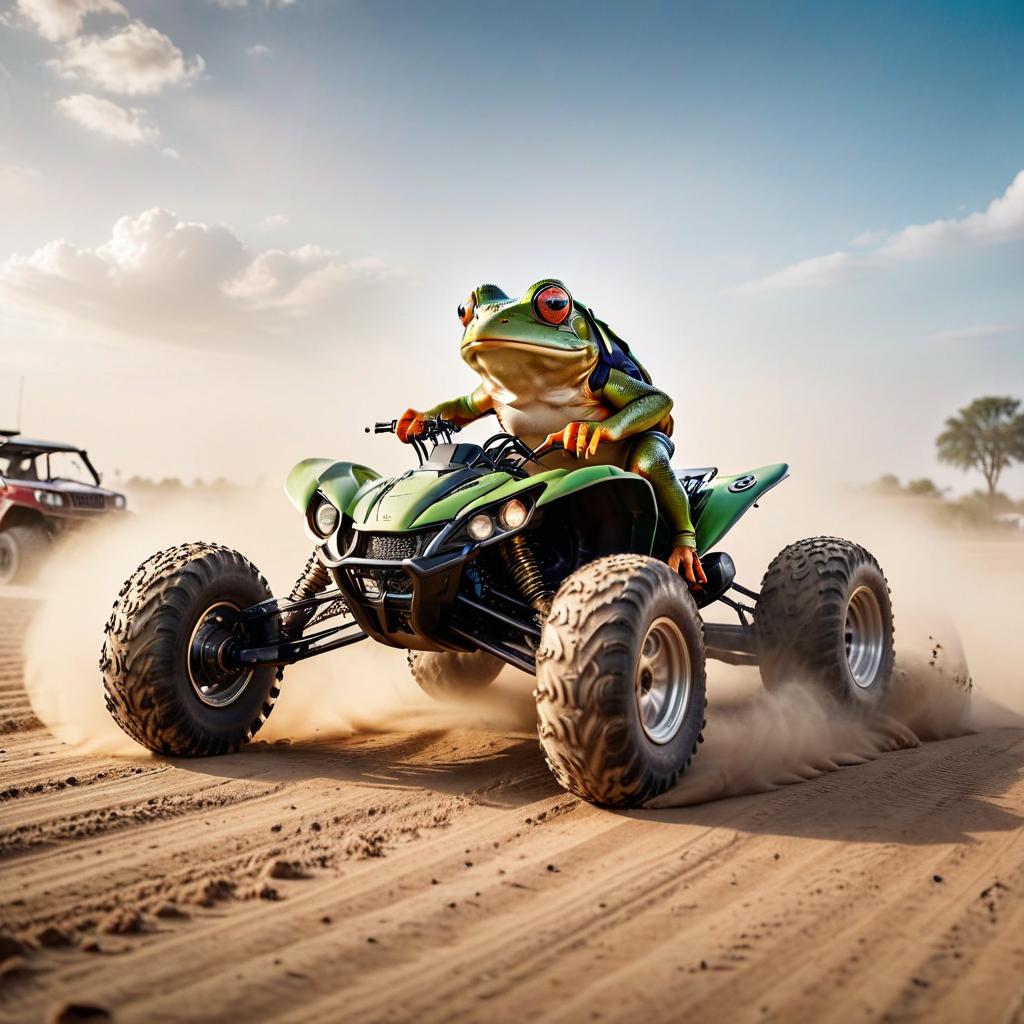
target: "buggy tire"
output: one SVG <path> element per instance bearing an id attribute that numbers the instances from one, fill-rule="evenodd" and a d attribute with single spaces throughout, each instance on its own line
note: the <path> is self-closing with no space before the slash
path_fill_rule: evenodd
<path id="1" fill-rule="evenodd" d="M 891 596 L 886 579 L 876 559 L 863 547 L 837 537 L 815 537 L 790 544 L 773 560 L 764 576 L 754 618 L 760 671 L 765 687 L 770 690 L 792 681 L 810 683 L 848 707 L 870 711 L 878 708 L 889 690 L 894 666 L 894 634 Z"/>
<path id="2" fill-rule="evenodd" d="M 275 666 L 261 666 L 238 673 L 240 690 L 225 703 L 214 706 L 202 699 L 189 669 L 189 649 L 195 628 L 218 605 L 230 605 L 240 611 L 273 596 L 265 579 L 243 555 L 216 544 L 188 543 L 159 552 L 143 562 L 123 586 L 105 628 L 105 639 L 100 660 L 107 707 L 116 722 L 128 735 L 153 752 L 169 756 L 198 757 L 235 752 L 257 732 L 271 712 L 279 692 Z M 277 623 L 271 617 L 253 641 L 268 643 L 277 642 Z"/>
<path id="3" fill-rule="evenodd" d="M 484 689 L 494 681 L 505 665 L 501 660 L 485 652 L 451 652 L 409 651 L 408 662 L 412 676 L 425 694 L 438 701 L 454 701 Z"/>
<path id="4" fill-rule="evenodd" d="M 536 701 L 540 742 L 549 767 L 563 788 L 590 802 L 614 807 L 635 807 L 673 788 L 702 741 L 706 688 L 703 625 L 692 597 L 683 579 L 663 562 L 641 555 L 619 554 L 595 560 L 570 574 L 557 593 L 543 629 L 537 656 Z M 660 712 L 651 701 L 651 694 L 665 694 Z"/>
<path id="5" fill-rule="evenodd" d="M 42 527 L 28 524 L 21 524 L 0 529 L 0 585 L 11 585 L 29 582 L 33 577 L 39 566 L 43 553 L 49 542 L 46 532 Z"/>

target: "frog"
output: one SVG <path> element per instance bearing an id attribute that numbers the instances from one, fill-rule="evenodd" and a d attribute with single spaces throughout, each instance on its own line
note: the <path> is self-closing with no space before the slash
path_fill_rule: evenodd
<path id="1" fill-rule="evenodd" d="M 667 563 L 695 589 L 708 582 L 696 550 L 696 539 L 686 492 L 671 465 L 674 448 L 671 398 L 657 387 L 624 342 L 584 304 L 574 299 L 563 281 L 547 277 L 530 286 L 519 298 L 511 298 L 495 284 L 483 284 L 473 289 L 456 310 L 463 329 L 460 348 L 462 359 L 481 379 L 474 391 L 439 403 L 424 411 L 408 407 L 396 420 L 396 435 L 406 443 L 419 434 L 425 417 L 440 417 L 461 427 L 493 412 L 504 431 L 515 436 L 552 466 L 560 445 L 562 461 L 588 461 L 613 465 L 646 478 L 652 486 L 660 511 L 672 534 Z"/>

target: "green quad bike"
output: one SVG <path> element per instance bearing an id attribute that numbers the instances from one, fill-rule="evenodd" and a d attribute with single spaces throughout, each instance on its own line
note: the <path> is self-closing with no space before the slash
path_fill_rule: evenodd
<path id="1" fill-rule="evenodd" d="M 893 624 L 889 590 L 877 561 L 865 549 L 840 538 L 818 537 L 791 544 L 770 563 L 759 594 L 736 583 L 734 562 L 725 551 L 709 551 L 761 496 L 785 477 L 788 467 L 781 463 L 722 478 L 714 468 L 679 471 L 691 504 L 707 584 L 693 592 L 666 563 L 670 539 L 647 479 L 607 465 L 545 470 L 541 454 L 504 432 L 478 444 L 453 442 L 454 424 L 431 418 L 413 443 L 421 465 L 391 480 L 362 465 L 323 459 L 304 460 L 291 471 L 285 488 L 317 546 L 287 600 L 275 599 L 260 572 L 242 554 L 214 544 L 188 543 L 152 555 L 124 584 L 109 620 L 100 664 L 110 713 L 128 734 L 154 752 L 174 756 L 205 756 L 235 751 L 257 732 L 274 707 L 284 666 L 369 638 L 407 650 L 413 677 L 432 697 L 450 698 L 485 687 L 507 663 L 535 676 L 540 744 L 560 785 L 592 803 L 623 807 L 639 805 L 674 786 L 703 738 L 707 657 L 758 667 L 767 688 L 797 679 L 817 685 L 846 707 L 874 710 L 885 696 L 893 670 Z M 736 625 L 704 623 L 699 610 L 720 601 L 739 615 Z M 394 432 L 395 421 L 376 424 L 376 433 Z"/>

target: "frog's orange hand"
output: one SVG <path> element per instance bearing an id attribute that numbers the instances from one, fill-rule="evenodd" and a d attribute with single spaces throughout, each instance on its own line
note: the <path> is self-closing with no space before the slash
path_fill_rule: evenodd
<path id="1" fill-rule="evenodd" d="M 670 568 L 678 572 L 682 568 L 682 573 L 692 589 L 700 589 L 701 585 L 707 582 L 707 578 L 695 549 L 691 547 L 675 546 L 670 554 L 668 562 Z"/>
<path id="2" fill-rule="evenodd" d="M 546 448 L 554 444 L 561 443 L 565 451 L 573 455 L 577 458 L 588 458 L 596 453 L 601 440 L 608 438 L 608 433 L 600 423 L 589 421 L 572 421 L 561 432 L 550 434 L 546 439 L 542 447 Z"/>
<path id="3" fill-rule="evenodd" d="M 409 439 L 418 435 L 423 429 L 424 414 L 409 407 L 398 419 L 395 431 L 397 437 L 404 443 L 408 443 Z"/>

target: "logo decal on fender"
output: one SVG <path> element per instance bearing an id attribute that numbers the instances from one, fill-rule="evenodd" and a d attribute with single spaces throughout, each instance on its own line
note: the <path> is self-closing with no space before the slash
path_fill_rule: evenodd
<path id="1" fill-rule="evenodd" d="M 754 474 L 749 474 L 738 478 L 728 486 L 728 490 L 733 493 L 743 492 L 754 486 L 758 480 Z"/>

